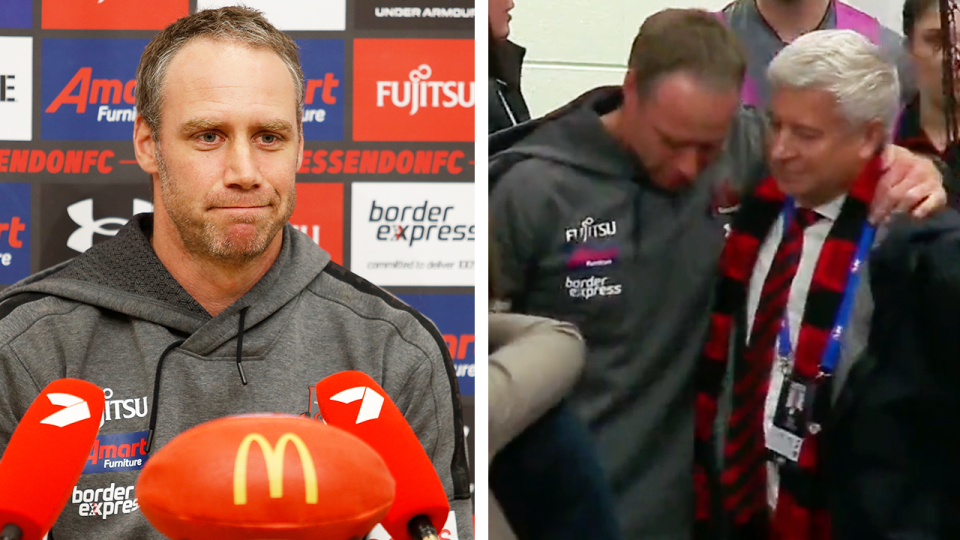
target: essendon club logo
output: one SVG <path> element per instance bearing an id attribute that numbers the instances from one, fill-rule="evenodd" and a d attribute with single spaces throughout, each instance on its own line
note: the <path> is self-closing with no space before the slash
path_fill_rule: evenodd
<path id="1" fill-rule="evenodd" d="M 167 0 L 160 2 L 149 0 L 42 0 L 42 28 L 47 29 L 120 30 L 159 30 L 180 18 L 189 14 L 189 0 Z"/>
<path id="2" fill-rule="evenodd" d="M 474 141 L 474 106 L 476 99 L 476 84 L 474 78 L 474 40 L 408 39 L 391 40 L 359 39 L 354 42 L 354 134 L 354 139 L 360 141 Z"/>
<path id="3" fill-rule="evenodd" d="M 234 505 L 244 505 L 248 503 L 247 484 L 247 473 L 250 448 L 253 443 L 257 443 L 265 460 L 269 490 L 269 497 L 275 499 L 283 498 L 283 490 L 285 451 L 288 443 L 293 443 L 297 451 L 300 461 L 304 478 L 306 504 L 318 504 L 318 487 L 317 476 L 314 463 L 309 450 L 303 441 L 298 435 L 288 432 L 280 436 L 274 448 L 266 437 L 258 433 L 248 434 L 239 445 L 235 461 L 233 480 Z"/>
<path id="4" fill-rule="evenodd" d="M 45 140 L 130 140 L 136 115 L 135 104 L 135 72 L 142 52 L 148 41 L 136 39 L 44 39 L 43 43 L 41 136 Z"/>

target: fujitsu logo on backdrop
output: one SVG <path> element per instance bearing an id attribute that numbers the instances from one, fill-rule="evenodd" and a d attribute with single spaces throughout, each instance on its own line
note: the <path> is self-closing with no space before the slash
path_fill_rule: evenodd
<path id="1" fill-rule="evenodd" d="M 421 64 L 418 68 L 411 70 L 407 81 L 377 81 L 377 107 L 385 107 L 387 97 L 395 108 L 409 108 L 409 115 L 414 115 L 421 109 L 431 107 L 452 108 L 457 107 L 470 108 L 474 106 L 475 98 L 475 81 L 442 81 L 430 80 L 433 70 L 428 64 Z"/>

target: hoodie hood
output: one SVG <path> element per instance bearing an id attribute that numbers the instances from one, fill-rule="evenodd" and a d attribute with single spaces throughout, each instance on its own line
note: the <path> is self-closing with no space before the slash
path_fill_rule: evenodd
<path id="1" fill-rule="evenodd" d="M 76 301 L 113 311 L 162 326 L 186 337 L 183 348 L 199 355 L 206 356 L 238 335 L 239 312 L 247 307 L 244 326 L 249 328 L 268 318 L 303 291 L 323 270 L 331 260 L 329 255 L 289 225 L 282 228 L 283 241 L 280 253 L 271 268 L 252 289 L 214 318 L 190 296 L 162 264 L 150 245 L 153 223 L 153 214 L 139 214 L 131 219 L 111 240 L 98 244 L 78 257 L 30 277 L 0 293 L 0 301 L 19 293 L 41 293 Z M 243 345 L 252 354 L 257 354 L 258 343 L 250 342 Z M 256 341 L 262 345 L 271 341 L 266 335 Z"/>
<path id="2" fill-rule="evenodd" d="M 588 173 L 592 177 L 614 177 L 618 178 L 644 176 L 643 168 L 638 159 L 616 141 L 601 123 L 600 117 L 617 109 L 623 102 L 622 88 L 610 86 L 590 90 L 564 106 L 544 116 L 496 133 L 490 137 L 489 144 L 490 155 L 500 157 L 509 153 L 533 155 Z"/>

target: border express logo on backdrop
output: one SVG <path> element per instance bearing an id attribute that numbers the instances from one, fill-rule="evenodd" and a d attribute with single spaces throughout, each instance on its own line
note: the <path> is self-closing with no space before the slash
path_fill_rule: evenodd
<path id="1" fill-rule="evenodd" d="M 344 86 L 345 46 L 343 40 L 325 40 L 301 39 L 296 41 L 300 49 L 300 54 L 305 82 L 305 95 L 303 129 L 305 140 L 318 140 L 322 141 L 339 140 L 344 139 Z"/>
<path id="2" fill-rule="evenodd" d="M 30 275 L 31 184 L 23 183 L 5 183 L 0 183 L 0 285 L 7 285 L 12 284 Z"/>
<path id="3" fill-rule="evenodd" d="M 352 184 L 351 241 L 351 270 L 381 286 L 474 286 L 475 224 L 474 213 L 475 185 L 471 183 L 397 183 L 366 182 Z"/>
<path id="4" fill-rule="evenodd" d="M 136 68 L 148 40 L 138 39 L 44 39 L 42 47 L 43 62 L 42 73 L 42 106 L 41 135 L 44 140 L 121 140 L 129 143 L 132 137 L 134 120 L 136 116 L 135 103 Z"/>
<path id="5" fill-rule="evenodd" d="M 0 37 L 0 140 L 11 141 L 32 141 L 33 101 L 33 37 Z M 5 8 L 5 5 L 0 11 L 1 14 Z M 0 21 L 4 16 L 0 15 Z"/>
<path id="6" fill-rule="evenodd" d="M 242 5 L 261 11 L 270 22 L 279 29 L 285 31 L 313 30 L 320 31 L 326 30 L 335 31 L 346 29 L 346 0 L 243 0 Z M 197 9 L 201 10 L 239 4 L 236 0 L 197 0 Z"/>
<path id="7" fill-rule="evenodd" d="M 307 235 L 317 244 L 331 255 L 332 260 L 338 264 L 343 264 L 343 215 L 344 209 L 343 194 L 344 185 L 339 183 L 298 183 L 296 187 L 297 191 L 297 201 L 295 209 L 290 221 L 291 225 Z"/>
<path id="8" fill-rule="evenodd" d="M 0 9 L 0 28 L 32 28 L 32 10 L 33 0 L 4 0 L 3 5 L 3 9 Z"/>
<path id="9" fill-rule="evenodd" d="M 399 295 L 400 299 L 419 311 L 437 325 L 448 347 L 455 366 L 461 395 L 472 397 L 475 393 L 475 350 L 474 297 L 470 295 Z"/>
<path id="10" fill-rule="evenodd" d="M 360 29 L 381 30 L 473 30 L 475 14 L 474 0 L 354 0 L 355 25 Z"/>
<path id="11" fill-rule="evenodd" d="M 165 0 L 161 2 L 150 0 L 42 0 L 42 28 L 47 29 L 116 30 L 160 30 L 180 18 L 189 14 L 189 0 Z"/>
<path id="12" fill-rule="evenodd" d="M 134 184 L 44 184 L 39 187 L 42 212 L 40 216 L 39 233 L 45 240 L 40 247 L 40 267 L 44 269 L 77 256 L 94 245 L 111 237 L 136 213 L 152 212 L 150 183 L 145 182 Z"/>
<path id="13" fill-rule="evenodd" d="M 420 39 L 356 39 L 354 43 L 353 136 L 356 141 L 438 141 L 461 142 L 474 140 L 474 107 L 476 96 L 474 68 L 474 40 Z"/>

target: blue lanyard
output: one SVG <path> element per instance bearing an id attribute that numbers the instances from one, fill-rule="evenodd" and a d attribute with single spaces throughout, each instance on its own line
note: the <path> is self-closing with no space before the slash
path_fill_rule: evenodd
<path id="1" fill-rule="evenodd" d="M 860 237 L 858 246 L 848 270 L 847 280 L 842 302 L 833 325 L 824 350 L 820 365 L 820 374 L 824 376 L 832 375 L 839 360 L 842 338 L 851 315 L 862 268 L 874 241 L 876 230 L 869 222 L 865 222 Z M 785 308 L 779 332 L 778 347 L 778 356 L 785 359 L 790 357 L 792 350 L 787 309 Z M 783 238 L 785 239 L 795 212 L 793 200 L 788 198 L 782 212 L 784 229 Z"/>

